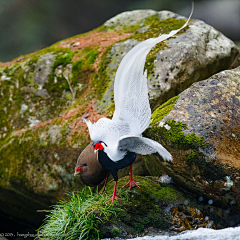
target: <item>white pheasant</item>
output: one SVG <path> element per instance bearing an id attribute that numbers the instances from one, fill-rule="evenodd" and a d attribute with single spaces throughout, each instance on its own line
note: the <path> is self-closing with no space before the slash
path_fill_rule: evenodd
<path id="1" fill-rule="evenodd" d="M 165 160 L 172 161 L 172 155 L 159 143 L 151 139 L 142 137 L 143 131 L 149 126 L 151 115 L 151 111 L 148 98 L 147 73 L 144 69 L 146 58 L 151 49 L 158 43 L 172 37 L 182 29 L 186 27 L 192 14 L 193 9 L 186 23 L 181 28 L 172 31 L 168 34 L 163 34 L 156 38 L 150 38 L 138 44 L 127 53 L 122 60 L 119 66 L 115 77 L 114 88 L 115 111 L 112 119 L 104 118 L 99 119 L 96 123 L 92 123 L 92 122 L 83 118 L 87 125 L 89 130 L 91 140 L 93 141 L 93 148 L 98 151 L 98 161 L 112 174 L 115 181 L 115 186 L 112 201 L 116 199 L 117 173 L 118 169 L 130 166 L 130 182 L 126 185 L 130 184 L 130 189 L 133 184 L 138 185 L 133 181 L 132 174 L 132 164 L 135 160 L 137 154 L 143 154 L 141 155 L 151 154 L 156 152 Z"/>

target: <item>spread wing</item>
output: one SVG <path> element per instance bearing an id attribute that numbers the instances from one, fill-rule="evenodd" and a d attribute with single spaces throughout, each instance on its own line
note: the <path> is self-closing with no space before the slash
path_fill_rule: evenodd
<path id="1" fill-rule="evenodd" d="M 124 136 L 120 138 L 120 139 L 118 147 L 120 151 L 129 151 L 144 155 L 146 155 L 158 152 L 158 153 L 163 159 L 168 161 L 172 161 L 172 156 L 162 145 L 155 141 L 148 138 L 146 138 L 138 136 Z"/>

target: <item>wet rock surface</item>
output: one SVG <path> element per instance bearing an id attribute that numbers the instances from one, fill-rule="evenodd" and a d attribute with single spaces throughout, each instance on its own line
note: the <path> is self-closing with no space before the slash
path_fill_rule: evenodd
<path id="1" fill-rule="evenodd" d="M 165 163 L 159 160 L 158 156 L 150 156 L 147 160 L 148 170 L 156 168 L 160 171 L 164 170 L 179 184 L 192 191 L 207 197 L 207 198 L 229 207 L 240 209 L 239 188 L 240 175 L 239 177 L 240 144 L 240 67 L 235 69 L 221 72 L 206 80 L 194 84 L 189 88 L 183 92 L 168 105 L 159 108 L 153 115 L 153 125 L 146 133 L 147 136 L 154 136 L 172 153 L 174 161 L 171 164 Z M 169 112 L 164 114 L 164 109 L 168 108 Z M 156 164 L 151 165 L 151 158 Z"/>

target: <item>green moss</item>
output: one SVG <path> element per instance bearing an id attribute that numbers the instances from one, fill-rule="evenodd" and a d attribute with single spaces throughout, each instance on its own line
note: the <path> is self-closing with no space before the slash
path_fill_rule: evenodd
<path id="1" fill-rule="evenodd" d="M 98 66 L 98 75 L 95 75 L 94 82 L 93 80 L 93 85 L 94 85 L 96 90 L 95 91 L 97 99 L 101 99 L 108 86 L 111 81 L 107 73 L 108 64 L 111 60 L 111 53 L 110 55 L 111 47 L 113 46 L 109 46 L 106 50 L 101 59 Z"/>
<path id="2" fill-rule="evenodd" d="M 144 40 L 150 38 L 157 37 L 161 34 L 167 34 L 174 30 L 178 29 L 184 25 L 186 21 L 182 19 L 170 18 L 163 20 L 159 20 L 159 18 L 158 14 L 155 14 L 141 21 L 140 26 L 144 27 L 148 26 L 148 30 L 143 33 L 136 33 L 133 37 L 138 40 Z M 181 34 L 182 32 L 186 31 L 187 27 L 186 28 L 182 30 L 177 34 Z M 137 29 L 138 31 L 139 27 L 139 25 Z"/>
<path id="3" fill-rule="evenodd" d="M 67 175 L 73 171 L 75 164 L 75 160 L 79 155 L 81 145 L 86 146 L 86 139 L 81 136 L 76 139 L 74 143 L 68 142 L 70 130 L 68 122 L 64 126 L 58 125 L 56 120 L 56 125 L 54 121 L 47 126 L 44 126 L 17 133 L 10 135 L 0 141 L 0 165 L 2 166 L 0 169 L 0 182 L 1 186 L 8 186 L 9 182 L 13 182 L 15 179 L 32 192 L 32 187 L 37 191 L 41 191 L 42 188 L 48 189 L 49 184 L 60 178 L 62 182 L 62 177 L 60 173 L 54 170 L 55 174 L 51 176 L 52 169 L 51 171 L 50 165 L 63 164 L 63 167 L 66 172 L 61 174 Z M 63 184 L 67 188 L 72 188 L 73 180 L 69 180 Z M 61 159 L 56 162 L 54 155 L 57 151 L 61 152 Z M 72 144 L 80 147 L 77 149 L 71 148 Z M 69 165 L 69 159 L 73 160 Z M 44 183 L 44 187 L 43 187 L 42 183 Z"/>
<path id="4" fill-rule="evenodd" d="M 54 63 L 52 67 L 54 69 L 59 66 L 62 65 L 62 66 L 66 66 L 66 65 L 71 63 L 72 57 L 73 59 L 74 53 L 71 51 L 69 51 L 65 53 L 58 56 Z"/>
<path id="5" fill-rule="evenodd" d="M 91 65 L 94 64 L 94 63 L 99 55 L 101 53 L 98 50 L 99 47 L 97 46 L 90 46 L 92 47 L 87 47 L 84 49 L 84 53 L 85 51 L 86 53 L 85 57 L 87 65 Z"/>
<path id="6" fill-rule="evenodd" d="M 164 141 L 173 143 L 177 148 L 187 150 L 189 149 L 198 151 L 200 147 L 201 148 L 205 147 L 204 137 L 197 137 L 195 133 L 188 134 L 184 134 L 183 131 L 187 129 L 187 124 L 179 122 L 177 122 L 174 120 L 169 120 L 165 122 L 162 126 L 159 126 L 160 121 L 173 109 L 179 97 L 175 96 L 163 104 L 159 107 L 153 112 L 151 117 L 152 119 L 151 124 L 152 128 L 149 128 L 145 134 L 149 135 L 149 131 L 155 136 L 156 140 L 164 139 L 162 140 Z M 164 127 L 164 125 L 167 126 L 168 124 L 168 128 Z M 191 158 L 193 157 L 188 157 Z"/>
<path id="7" fill-rule="evenodd" d="M 165 122 L 165 125 L 167 125 L 171 128 L 169 130 L 167 129 L 163 126 L 162 127 L 155 125 L 150 128 L 146 131 L 146 135 L 148 135 L 152 134 L 153 137 L 154 135 L 155 140 L 161 141 L 169 142 L 173 143 L 175 147 L 181 149 L 186 150 L 190 149 L 192 150 L 194 149 L 199 150 L 200 147 L 204 148 L 205 146 L 204 138 L 202 137 L 197 137 L 195 133 L 187 134 L 183 134 L 183 130 L 187 129 L 187 125 L 185 123 L 177 122 L 174 120 L 170 120 Z M 156 124 L 158 122 L 154 119 L 153 120 Z"/>
<path id="8" fill-rule="evenodd" d="M 176 96 L 170 99 L 159 107 L 153 112 L 151 117 L 152 119 L 151 124 L 153 125 L 158 122 L 160 122 L 163 118 L 165 116 L 173 109 L 176 103 L 178 98 L 180 97 Z"/>
<path id="9" fill-rule="evenodd" d="M 188 164 L 197 164 L 197 161 L 200 159 L 204 159 L 204 157 L 203 153 L 196 150 L 193 150 L 191 154 L 189 154 L 186 156 L 186 160 Z"/>
<path id="10" fill-rule="evenodd" d="M 65 53 L 58 56 L 57 57 L 52 67 L 52 71 L 51 74 L 50 74 L 47 82 L 45 82 L 44 87 L 51 96 L 54 97 L 58 98 L 62 96 L 62 92 L 65 91 L 63 90 L 70 91 L 70 87 L 68 82 L 66 78 L 62 75 L 64 74 L 56 74 L 56 68 L 60 66 L 64 69 L 67 65 L 72 63 L 71 61 L 74 55 L 72 51 L 69 50 L 69 51 Z M 57 84 L 54 82 L 57 81 Z"/>
<path id="11" fill-rule="evenodd" d="M 116 31 L 121 31 L 134 33 L 133 39 L 134 38 L 140 40 L 144 40 L 148 38 L 155 37 L 159 36 L 159 34 L 168 33 L 173 30 L 178 29 L 184 25 L 186 21 L 182 19 L 170 18 L 164 20 L 160 20 L 158 14 L 155 14 L 143 19 L 139 22 L 137 24 L 129 25 L 121 25 L 111 26 L 109 27 L 104 25 L 97 29 L 100 31 L 106 32 L 115 30 Z M 146 28 L 147 26 L 147 30 L 139 33 L 139 29 L 144 28 Z"/>
<path id="12" fill-rule="evenodd" d="M 92 83 L 97 76 L 97 73 L 93 65 L 99 55 L 98 46 L 89 46 L 91 47 L 87 47 L 81 51 L 79 51 L 76 55 L 79 59 L 78 61 L 73 63 L 72 66 L 72 82 L 74 86 L 78 86 L 78 88 L 76 92 L 76 97 L 80 97 L 84 90 L 85 90 L 90 86 L 94 87 Z"/>
<path id="13" fill-rule="evenodd" d="M 1 74 L 2 75 L 6 76 L 7 79 L 3 81 L 0 81 L 0 92 L 2 96 L 0 104 L 0 128 L 3 134 L 9 134 L 13 128 L 18 129 L 25 125 L 24 124 L 25 120 L 23 115 L 19 118 L 17 114 L 21 108 L 21 103 L 24 102 L 24 98 L 22 93 L 19 89 L 24 88 L 25 84 L 23 80 L 24 71 L 23 70 L 20 66 L 15 66 L 13 67 L 8 67 L 3 70 Z"/>
<path id="14" fill-rule="evenodd" d="M 118 237 L 120 235 L 121 231 L 118 227 L 113 227 L 111 231 L 112 236 L 114 237 Z"/>

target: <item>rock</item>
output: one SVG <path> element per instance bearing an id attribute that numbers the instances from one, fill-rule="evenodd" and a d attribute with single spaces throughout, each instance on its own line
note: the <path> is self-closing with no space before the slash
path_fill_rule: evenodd
<path id="1" fill-rule="evenodd" d="M 48 217 L 48 219 L 39 230 L 42 235 L 42 240 L 48 234 L 56 234 L 61 235 L 63 230 L 66 236 L 70 236 L 74 232 L 76 239 L 81 234 L 86 234 L 89 239 L 96 239 L 98 233 L 100 239 L 116 237 L 125 238 L 140 236 L 162 232 L 180 232 L 186 230 L 190 230 L 201 227 L 218 228 L 229 225 L 222 218 L 221 210 L 194 200 L 189 193 L 183 193 L 176 188 L 176 185 L 161 183 L 159 177 L 143 177 L 135 176 L 134 178 L 140 186 L 140 188 L 135 187 L 130 191 L 122 186 L 129 180 L 129 177 L 121 178 L 118 183 L 118 191 L 120 199 L 115 200 L 113 204 L 105 202 L 111 197 L 114 183 L 107 184 L 107 194 L 92 196 L 83 192 L 79 192 L 71 195 L 69 201 L 62 203 L 55 208 Z M 59 222 L 64 216 L 68 221 Z M 229 218 L 234 216 L 229 212 Z"/>
<path id="2" fill-rule="evenodd" d="M 158 175 L 165 171 L 176 183 L 192 192 L 194 192 L 208 200 L 212 200 L 215 204 L 221 204 L 226 207 L 234 208 L 240 211 L 240 166 L 239 162 L 240 156 L 240 66 L 239 68 L 218 73 L 208 79 L 194 84 L 179 95 L 161 106 L 152 114 L 152 126 L 145 133 L 145 135 L 159 141 L 172 153 L 174 159 L 172 163 L 168 163 L 161 161 L 158 155 L 145 156 L 148 171 L 154 175 Z"/>
<path id="3" fill-rule="evenodd" d="M 34 53 L 22 56 L 8 63 L 0 63 L 0 165 L 0 203 L 0 211 L 19 220 L 24 216 L 24 222 L 31 224 L 36 218 L 36 210 L 45 209 L 63 197 L 65 192 L 82 188 L 83 184 L 73 177 L 76 161 L 81 151 L 90 141 L 86 126 L 82 121 L 82 115 L 95 122 L 102 116 L 111 117 L 114 111 L 113 94 L 113 82 L 116 70 L 123 56 L 137 43 L 150 37 L 155 37 L 162 33 L 167 33 L 182 26 L 185 22 L 184 18 L 168 11 L 158 12 L 150 10 L 140 10 L 121 14 L 93 31 L 61 41 L 47 48 Z M 231 41 L 209 26 L 199 21 L 191 21 L 190 26 L 184 30 L 174 38 L 157 45 L 147 57 L 146 66 L 148 70 L 149 84 L 152 108 L 182 91 L 192 83 L 203 79 L 221 70 L 231 68 L 239 64 L 239 51 Z M 146 174 L 141 158 L 135 168 L 135 174 Z M 24 202 L 28 202 L 26 210 L 21 210 Z M 7 200 L 9 207 L 3 207 Z M 9 206 L 16 206 L 17 212 Z M 122 173 L 127 174 L 128 170 Z"/>
<path id="4" fill-rule="evenodd" d="M 153 10 L 132 10 L 134 11 L 129 11 L 121 13 L 110 19 L 105 22 L 104 25 L 105 26 L 109 28 L 113 28 L 116 30 L 123 30 L 121 29 L 127 26 L 133 26 L 139 24 L 140 21 L 149 17 L 153 15 L 157 14 L 157 12 Z"/>
<path id="5" fill-rule="evenodd" d="M 148 77 L 149 93 L 152 107 L 155 108 L 170 98 L 175 96 L 187 88 L 193 83 L 207 78 L 220 71 L 237 67 L 240 63 L 240 56 L 238 47 L 229 39 L 212 27 L 201 21 L 195 20 L 190 23 L 189 27 L 173 38 L 156 45 L 149 55 L 146 61 L 145 67 L 148 71 Z M 110 80 L 109 84 L 99 104 L 102 104 L 97 109 L 101 110 L 101 107 L 107 107 L 112 104 L 113 92 L 114 74 L 121 60 L 127 52 L 141 40 L 151 37 L 155 37 L 159 35 L 159 29 L 163 29 L 167 32 L 166 26 L 171 26 L 180 27 L 186 18 L 180 16 L 174 13 L 167 11 L 156 12 L 155 15 L 139 20 L 143 10 L 133 11 L 132 15 L 128 12 L 120 14 L 106 22 L 105 26 L 120 30 L 127 26 L 136 27 L 136 22 L 132 20 L 131 16 L 138 16 L 140 29 L 137 29 L 137 33 L 131 38 L 113 45 L 108 55 L 109 62 L 106 67 L 107 76 Z M 153 11 L 146 11 L 144 16 L 148 14 L 153 14 Z"/>

